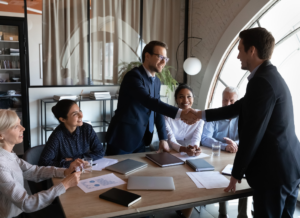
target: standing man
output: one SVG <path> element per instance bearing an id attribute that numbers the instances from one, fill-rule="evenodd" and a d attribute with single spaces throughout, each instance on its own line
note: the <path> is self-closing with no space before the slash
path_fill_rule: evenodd
<path id="1" fill-rule="evenodd" d="M 300 145 L 295 133 L 294 117 L 292 99 L 288 86 L 277 70 L 269 60 L 273 52 L 275 41 L 270 32 L 263 28 L 254 28 L 242 31 L 239 35 L 240 39 L 238 49 L 239 51 L 238 58 L 241 62 L 241 68 L 250 72 L 249 81 L 245 96 L 234 104 L 226 107 L 198 112 L 200 118 L 202 117 L 209 121 L 219 120 L 233 118 L 239 116 L 239 137 L 240 141 L 233 168 L 232 175 L 229 186 L 224 190 L 234 192 L 236 188 L 236 183 L 242 179 L 243 174 L 246 174 L 247 181 L 253 190 L 254 208 L 254 218 L 267 217 L 293 217 L 298 194 L 298 188 L 300 181 Z"/>
<path id="2" fill-rule="evenodd" d="M 238 151 L 239 140 L 238 131 L 238 117 L 234 118 L 210 122 L 206 122 L 203 129 L 203 133 L 201 139 L 201 145 L 208 147 L 212 147 L 212 143 L 219 142 L 221 146 L 221 149 L 228 152 L 235 153 Z M 222 107 L 228 106 L 234 104 L 239 98 L 239 92 L 238 88 L 232 87 L 226 87 L 222 94 Z M 247 218 L 247 198 L 240 198 L 238 205 L 238 214 L 237 218 Z M 228 218 L 227 212 L 228 202 L 219 202 L 219 214 L 218 218 Z"/>
<path id="3" fill-rule="evenodd" d="M 160 90 L 161 84 L 159 78 L 154 74 L 160 73 L 169 59 L 167 56 L 167 46 L 165 43 L 157 41 L 152 41 L 145 46 L 142 54 L 143 64 L 139 67 L 133 69 L 126 74 L 120 87 L 120 90 L 117 109 L 113 118 L 112 119 L 107 132 L 106 137 L 108 143 L 107 152 L 108 155 L 126 154 L 141 152 L 145 152 L 145 146 L 151 143 L 155 124 L 157 129 L 160 142 L 159 144 L 160 150 L 168 151 L 169 147 L 167 141 L 167 136 L 164 118 L 163 115 L 173 118 L 180 118 L 193 124 L 197 119 L 192 109 L 188 109 L 182 110 L 164 103 L 160 99 Z"/>

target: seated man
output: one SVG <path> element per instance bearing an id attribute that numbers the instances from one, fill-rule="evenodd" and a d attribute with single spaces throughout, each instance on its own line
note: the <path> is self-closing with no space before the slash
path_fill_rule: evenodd
<path id="1" fill-rule="evenodd" d="M 211 122 L 206 122 L 204 126 L 201 142 L 202 145 L 208 147 L 212 147 L 212 144 L 219 141 L 221 145 L 221 149 L 232 153 L 236 153 L 238 149 L 239 140 L 238 133 L 238 117 L 235 118 L 230 120 L 223 120 Z M 233 87 L 228 87 L 223 91 L 222 106 L 223 107 L 233 104 L 238 100 L 239 94 L 238 89 Z M 238 212 L 239 210 L 238 218 L 247 218 L 247 198 L 239 199 L 239 203 Z M 227 212 L 227 202 L 221 202 L 219 210 L 219 218 L 228 217 Z"/>

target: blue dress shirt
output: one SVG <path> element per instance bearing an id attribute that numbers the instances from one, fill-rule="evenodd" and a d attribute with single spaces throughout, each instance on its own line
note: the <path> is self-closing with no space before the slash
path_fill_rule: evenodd
<path id="1" fill-rule="evenodd" d="M 239 144 L 238 127 L 238 117 L 230 120 L 223 120 L 210 122 L 206 122 L 203 129 L 203 133 L 201 139 L 201 144 L 204 146 L 208 147 L 212 147 L 212 143 L 219 141 L 221 144 L 221 149 L 224 150 L 227 145 L 226 141 L 224 140 L 224 136 L 225 137 L 229 138 L 237 143 L 237 145 Z"/>
<path id="2" fill-rule="evenodd" d="M 52 166 L 68 168 L 71 162 L 78 158 L 90 157 L 94 160 L 101 159 L 104 155 L 104 149 L 93 128 L 90 124 L 84 123 L 79 127 L 71 134 L 66 128 L 64 124 L 60 124 L 51 134 L 41 155 L 39 162 L 39 166 Z M 66 161 L 65 158 L 72 158 L 72 161 Z"/>

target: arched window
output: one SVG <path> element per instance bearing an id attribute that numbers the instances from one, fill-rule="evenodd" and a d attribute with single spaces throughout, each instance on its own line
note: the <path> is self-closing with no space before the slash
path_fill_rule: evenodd
<path id="1" fill-rule="evenodd" d="M 286 0 L 282 1 L 277 1 L 273 4 L 252 24 L 250 28 L 257 27 L 264 27 L 274 35 L 276 45 L 271 60 L 272 64 L 276 66 L 279 72 L 285 80 L 290 90 L 293 99 L 294 113 L 296 129 L 296 133 L 299 139 L 300 137 L 300 99 L 299 95 L 300 91 L 300 87 L 299 83 L 300 79 L 300 15 L 299 11 L 300 5 L 300 0 Z M 221 107 L 222 101 L 222 93 L 226 86 L 231 86 L 238 87 L 240 91 L 240 96 L 243 97 L 246 91 L 248 81 L 247 78 L 250 73 L 241 69 L 241 62 L 237 59 L 238 51 L 237 47 L 239 39 L 237 38 L 231 46 L 231 49 L 224 59 L 219 71 L 217 78 L 214 82 L 214 87 L 212 91 L 209 108 Z"/>

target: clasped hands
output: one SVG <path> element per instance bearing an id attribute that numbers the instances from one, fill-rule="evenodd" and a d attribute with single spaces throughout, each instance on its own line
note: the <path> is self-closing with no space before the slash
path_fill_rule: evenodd
<path id="1" fill-rule="evenodd" d="M 64 171 L 64 175 L 66 176 L 62 181 L 62 183 L 64 186 L 66 190 L 71 187 L 75 186 L 79 183 L 80 179 L 81 171 L 77 171 L 76 169 L 83 166 L 85 163 L 86 162 L 79 158 L 75 160 L 70 164 L 69 168 Z"/>
<path id="2" fill-rule="evenodd" d="M 181 113 L 181 116 L 180 117 L 182 121 L 189 125 L 195 124 L 197 122 L 202 118 L 202 111 L 198 111 L 198 112 L 191 108 L 187 108 L 189 109 L 183 109 Z"/>

